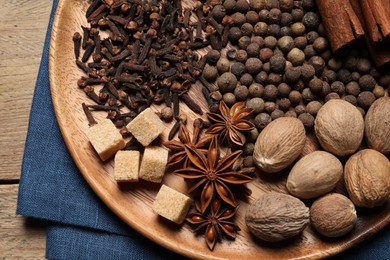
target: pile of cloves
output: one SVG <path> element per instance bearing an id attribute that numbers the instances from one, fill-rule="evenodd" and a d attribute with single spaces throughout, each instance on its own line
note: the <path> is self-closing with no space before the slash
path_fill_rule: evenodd
<path id="1" fill-rule="evenodd" d="M 86 11 L 86 18 L 89 23 L 90 27 L 82 27 L 82 33 L 75 32 L 73 37 L 76 65 L 87 75 L 80 78 L 77 84 L 95 104 L 91 105 L 82 104 L 90 125 L 95 124 L 91 111 L 107 111 L 108 116 L 122 132 L 123 136 L 127 134 L 126 125 L 137 115 L 152 104 L 166 104 L 169 116 L 161 118 L 167 121 L 174 119 L 180 121 L 179 101 L 183 101 L 188 107 L 196 113 L 202 115 L 202 109 L 188 94 L 189 89 L 196 80 L 200 80 L 204 85 L 202 91 L 210 107 L 215 106 L 219 101 L 214 99 L 216 87 L 210 84 L 203 78 L 202 73 L 207 60 L 207 54 L 203 58 L 195 51 L 211 45 L 214 49 L 221 49 L 227 45 L 229 24 L 229 19 L 224 19 L 224 15 L 212 15 L 213 6 L 211 1 L 204 3 L 197 1 L 193 6 L 183 8 L 181 0 L 160 1 L 156 0 L 93 0 Z M 129 110 L 123 113 L 121 107 L 125 107 Z"/>

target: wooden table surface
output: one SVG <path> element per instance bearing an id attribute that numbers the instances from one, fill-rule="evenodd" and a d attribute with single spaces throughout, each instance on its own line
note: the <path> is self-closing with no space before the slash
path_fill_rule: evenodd
<path id="1" fill-rule="evenodd" d="M 13 0 L 2 0 L 0 7 L 0 92 L 0 201 L 0 259 L 43 259 L 45 255 L 45 223 L 15 215 L 22 159 L 32 98 L 40 62 L 45 35 L 52 5 L 52 0 L 37 0 L 33 1 Z"/>

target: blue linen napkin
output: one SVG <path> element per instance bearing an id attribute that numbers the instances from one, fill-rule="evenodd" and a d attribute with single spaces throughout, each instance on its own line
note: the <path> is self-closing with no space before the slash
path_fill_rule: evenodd
<path id="1" fill-rule="evenodd" d="M 58 0 L 54 0 L 46 37 L 31 110 L 30 119 L 22 167 L 22 172 L 18 197 L 17 214 L 25 216 L 48 220 L 46 255 L 48 259 L 166 259 L 179 258 L 177 254 L 170 252 L 139 234 L 113 214 L 95 194 L 83 178 L 73 161 L 64 143 L 55 118 L 50 94 L 48 72 L 48 60 L 49 44 L 52 24 Z M 388 227 L 367 241 L 337 256 L 346 259 L 390 259 L 390 231 Z"/>

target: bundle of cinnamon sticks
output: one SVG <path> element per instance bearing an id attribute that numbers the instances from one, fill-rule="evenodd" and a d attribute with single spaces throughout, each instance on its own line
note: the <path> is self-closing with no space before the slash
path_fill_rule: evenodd
<path id="1" fill-rule="evenodd" d="M 318 0 L 317 5 L 333 52 L 336 52 L 342 48 L 353 43 L 359 38 L 364 37 L 373 61 L 378 68 L 390 63 L 390 0 L 384 0 Z"/>

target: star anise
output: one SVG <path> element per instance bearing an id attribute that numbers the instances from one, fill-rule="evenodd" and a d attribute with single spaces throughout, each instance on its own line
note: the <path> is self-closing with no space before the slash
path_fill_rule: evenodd
<path id="1" fill-rule="evenodd" d="M 185 150 L 189 159 L 193 166 L 182 169 L 175 170 L 173 173 L 186 179 L 192 179 L 198 182 L 188 191 L 190 193 L 199 187 L 203 186 L 203 189 L 201 193 L 200 204 L 200 211 L 203 213 L 209 205 L 214 195 L 217 195 L 228 204 L 234 207 L 236 206 L 235 198 L 228 185 L 231 184 L 244 184 L 250 182 L 252 178 L 251 177 L 237 172 L 231 169 L 231 168 L 234 163 L 241 155 L 242 151 L 238 150 L 228 155 L 221 159 L 220 158 L 218 143 L 217 138 L 213 136 L 210 146 L 206 154 L 191 146 L 185 144 Z"/>
<path id="2" fill-rule="evenodd" d="M 220 199 L 214 199 L 212 202 L 207 214 L 198 213 L 201 212 L 197 203 L 196 207 L 199 212 L 189 214 L 186 220 L 190 223 L 197 226 L 193 231 L 198 232 L 205 230 L 205 240 L 208 247 L 211 251 L 214 249 L 216 243 L 222 239 L 222 236 L 226 236 L 233 239 L 236 237 L 236 232 L 241 229 L 230 220 L 235 214 L 237 208 L 222 208 Z"/>
<path id="3" fill-rule="evenodd" d="M 222 100 L 219 105 L 219 109 L 221 114 L 213 113 L 207 113 L 208 117 L 213 123 L 207 130 L 206 133 L 219 135 L 222 142 L 227 140 L 230 147 L 233 147 L 235 143 L 235 145 L 242 146 L 245 144 L 246 140 L 245 136 L 242 132 L 250 131 L 254 129 L 254 124 L 245 119 L 247 117 L 254 111 L 250 108 L 245 108 L 245 102 L 237 102 L 229 109 L 225 103 Z"/>
<path id="4" fill-rule="evenodd" d="M 211 134 L 200 139 L 199 138 L 203 121 L 199 118 L 194 120 L 193 127 L 194 125 L 194 130 L 192 140 L 188 130 L 186 126 L 182 123 L 180 125 L 180 129 L 178 135 L 179 141 L 175 140 L 167 141 L 163 143 L 164 146 L 171 150 L 172 155 L 169 156 L 168 162 L 167 166 L 175 166 L 182 163 L 185 168 L 189 166 L 189 160 L 187 154 L 185 150 L 185 145 L 188 145 L 192 147 L 197 149 L 206 148 L 210 143 L 212 138 Z M 201 150 L 204 152 L 207 150 Z"/>

